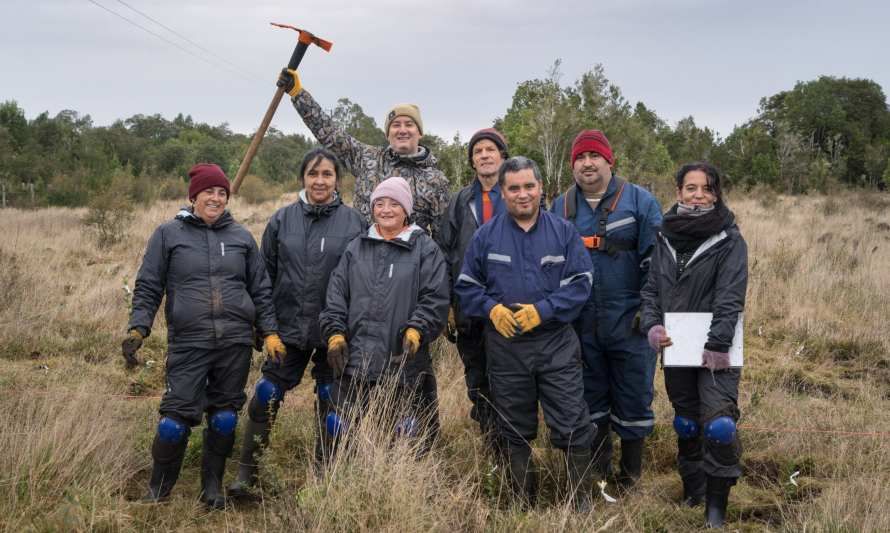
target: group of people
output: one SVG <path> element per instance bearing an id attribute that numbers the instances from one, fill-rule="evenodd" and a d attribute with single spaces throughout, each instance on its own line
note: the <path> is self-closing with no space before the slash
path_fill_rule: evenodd
<path id="1" fill-rule="evenodd" d="M 722 195 L 718 170 L 706 163 L 685 164 L 676 175 L 677 203 L 664 214 L 651 193 L 615 174 L 613 149 L 601 130 L 582 130 L 570 150 L 573 184 L 546 209 L 540 171 L 532 159 L 509 156 L 506 138 L 492 127 L 477 131 L 468 142 L 468 158 L 476 179 L 453 195 L 431 151 L 420 144 L 424 126 L 417 105 L 396 104 L 384 120 L 387 147 L 368 146 L 343 132 L 302 86 L 296 71 L 283 70 L 278 81 L 322 147 L 307 153 L 300 168 L 301 190 L 296 201 L 278 210 L 268 222 L 260 247 L 226 209 L 230 183 L 218 165 L 198 164 L 189 171 L 189 206 L 153 232 L 138 273 L 123 354 L 130 367 L 139 363 L 136 355 L 164 297 L 168 333 L 166 386 L 152 450 L 153 466 L 146 501 L 167 499 L 178 477 L 190 432 L 205 417 L 200 497 L 211 508 L 224 508 L 223 471 L 234 446 L 238 414 L 245 402 L 252 346 L 268 356 L 249 402 L 237 477 L 227 495 L 246 496 L 257 483 L 258 462 L 285 394 L 299 384 L 311 359 L 316 397 L 316 462 L 322 469 L 374 390 L 387 383 L 402 400 L 393 432 L 407 438 L 418 436 L 427 452 L 439 436 L 438 397 L 429 346 L 445 331 L 463 362 L 472 417 L 494 459 L 504 462 L 516 499 L 533 506 L 538 482 L 531 454 L 540 404 L 553 446 L 565 451 L 569 494 L 577 509 L 590 509 L 593 476 L 615 483 L 621 493 L 630 490 L 641 477 L 645 437 L 654 429 L 653 382 L 658 352 L 673 343 L 664 326 L 665 312 L 705 312 L 713 315 L 700 367 L 665 367 L 665 380 L 674 411 L 684 503 L 704 504 L 707 525 L 719 527 L 724 523 L 729 490 L 740 475 L 737 402 L 740 368 L 730 367 L 729 353 L 745 302 L 748 251 Z M 345 205 L 337 192 L 344 166 L 357 179 L 353 207 Z M 612 473 L 613 431 L 620 440 L 619 470 Z"/>

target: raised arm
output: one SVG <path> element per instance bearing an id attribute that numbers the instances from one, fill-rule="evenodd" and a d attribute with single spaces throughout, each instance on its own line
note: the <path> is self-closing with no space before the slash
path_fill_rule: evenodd
<path id="1" fill-rule="evenodd" d="M 369 157 L 375 159 L 382 149 L 362 143 L 347 133 L 333 121 L 332 117 L 326 113 L 308 91 L 304 89 L 292 99 L 292 103 L 306 125 L 321 144 L 336 154 L 344 164 L 349 172 L 358 179 L 365 174 L 361 172 L 362 166 L 362 160 Z"/>

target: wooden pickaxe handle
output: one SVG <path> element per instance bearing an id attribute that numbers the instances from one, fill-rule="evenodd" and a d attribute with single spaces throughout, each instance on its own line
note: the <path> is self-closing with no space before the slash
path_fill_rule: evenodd
<path id="1" fill-rule="evenodd" d="M 233 196 L 237 193 L 243 180 L 246 175 L 267 130 L 284 94 L 284 87 L 278 87 L 252 140 L 239 167 L 231 187 Z M 298 42 L 288 63 L 288 70 L 296 70 L 310 44 L 314 44 L 329 52 L 333 43 L 317 37 L 305 30 L 301 30 L 292 26 L 274 23 L 270 23 L 275 26 L 296 30 L 300 34 Z"/>

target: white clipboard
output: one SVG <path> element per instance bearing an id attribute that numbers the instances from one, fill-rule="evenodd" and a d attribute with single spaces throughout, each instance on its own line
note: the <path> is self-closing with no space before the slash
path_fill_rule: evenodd
<path id="1" fill-rule="evenodd" d="M 663 354 L 663 367 L 702 367 L 702 351 L 707 340 L 713 315 L 712 313 L 665 313 L 665 329 L 674 344 L 665 348 Z M 731 367 L 743 367 L 743 313 L 740 312 L 729 354 Z"/>

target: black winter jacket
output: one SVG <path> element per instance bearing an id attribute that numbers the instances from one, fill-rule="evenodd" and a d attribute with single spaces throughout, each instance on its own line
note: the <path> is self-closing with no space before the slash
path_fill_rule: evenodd
<path id="1" fill-rule="evenodd" d="M 412 327 L 421 332 L 421 347 L 414 360 L 405 366 L 398 379 L 403 383 L 413 383 L 419 373 L 432 371 L 428 345 L 440 334 L 447 320 L 449 296 L 446 266 L 442 252 L 432 239 L 418 226 L 412 225 L 396 238 L 388 241 L 382 239 L 373 225 L 364 236 L 350 242 L 330 278 L 325 309 L 320 317 L 325 339 L 337 333 L 345 334 L 350 352 L 346 373 L 376 382 L 382 375 L 395 373 L 402 363 L 402 340 L 405 328 Z"/>
<path id="2" fill-rule="evenodd" d="M 325 346 L 319 329 L 319 314 L 324 306 L 329 278 L 349 242 L 363 233 L 364 228 L 360 215 L 353 209 L 343 204 L 339 198 L 324 206 L 314 206 L 308 203 L 302 190 L 299 200 L 278 210 L 270 219 L 263 235 L 261 248 L 266 267 L 273 287 L 273 299 L 279 326 L 279 334 L 285 343 L 305 349 Z"/>
<path id="3" fill-rule="evenodd" d="M 465 332 L 471 325 L 473 319 L 464 315 L 461 309 L 456 295 L 453 291 L 454 286 L 460 274 L 465 254 L 475 232 L 480 227 L 473 199 L 473 187 L 471 185 L 461 189 L 452 197 L 450 201 L 437 236 L 437 241 L 444 253 L 448 269 L 448 283 L 451 290 L 451 304 L 455 311 L 455 320 L 460 331 Z"/>
<path id="4" fill-rule="evenodd" d="M 663 324 L 665 312 L 703 312 L 714 313 L 705 349 L 727 353 L 731 347 L 737 323 L 744 309 L 748 276 L 747 259 L 747 246 L 736 225 L 733 224 L 699 245 L 679 278 L 676 252 L 663 234 L 659 233 L 651 258 L 649 274 L 642 291 L 641 330 L 646 333 L 652 326 Z"/>
<path id="5" fill-rule="evenodd" d="M 150 238 L 135 284 L 129 329 L 137 328 L 146 336 L 150 334 L 155 315 L 162 299 L 166 295 L 165 313 L 168 333 L 168 346 L 210 348 L 240 344 L 252 345 L 254 326 L 262 334 L 277 333 L 277 325 L 272 300 L 272 290 L 266 270 L 253 236 L 226 211 L 214 224 L 209 226 L 187 209 L 182 209 L 174 219 L 159 226 Z"/>

